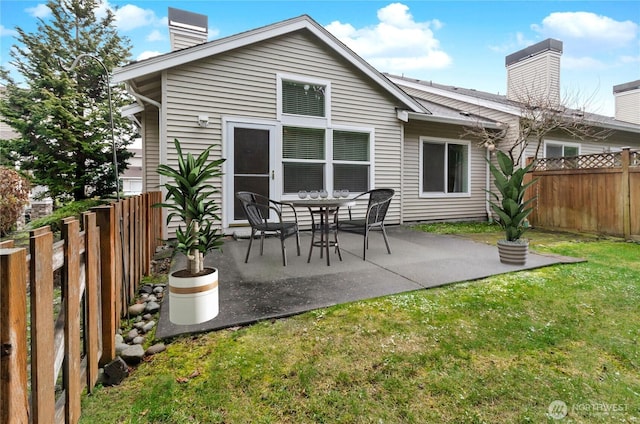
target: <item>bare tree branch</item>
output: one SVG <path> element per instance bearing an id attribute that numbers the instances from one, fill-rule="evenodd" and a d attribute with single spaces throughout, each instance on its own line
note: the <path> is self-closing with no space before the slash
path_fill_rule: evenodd
<path id="1" fill-rule="evenodd" d="M 586 141 L 602 141 L 609 137 L 612 131 L 598 124 L 597 115 L 585 113 L 588 103 L 577 109 L 566 106 L 579 100 L 577 96 L 566 96 L 559 105 L 557 101 L 550 98 L 524 92 L 514 104 L 519 108 L 519 126 L 513 140 L 509 140 L 509 125 L 505 124 L 498 130 L 485 128 L 478 119 L 475 126 L 466 128 L 462 133 L 462 137 L 470 137 L 477 140 L 477 144 L 491 150 L 506 144 L 502 148 L 516 164 L 521 164 L 523 156 L 530 145 L 535 144 L 535 158 L 539 157 L 541 146 L 549 134 L 562 134 L 571 138 Z"/>

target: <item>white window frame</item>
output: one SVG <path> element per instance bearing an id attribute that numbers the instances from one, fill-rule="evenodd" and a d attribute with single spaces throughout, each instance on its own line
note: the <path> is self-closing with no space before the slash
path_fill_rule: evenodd
<path id="1" fill-rule="evenodd" d="M 327 175 L 327 185 L 330 193 L 335 189 L 340 187 L 333 187 L 333 164 L 342 164 L 365 165 L 369 165 L 369 187 L 367 191 L 375 188 L 375 142 L 375 130 L 371 127 L 362 127 L 341 125 L 337 125 L 331 128 L 328 143 L 330 158 Z M 338 160 L 334 161 L 333 156 L 333 130 L 348 132 L 365 133 L 369 133 L 369 159 L 367 162 L 361 161 L 350 161 Z M 350 193 L 350 197 L 353 197 L 361 193 Z"/>
<path id="2" fill-rule="evenodd" d="M 471 196 L 472 183 L 471 182 L 471 142 L 466 140 L 453 139 L 434 137 L 420 136 L 419 141 L 419 198 L 462 198 Z M 445 165 L 444 169 L 445 173 L 443 176 L 446 188 L 447 175 L 446 174 L 447 151 L 446 146 L 450 144 L 464 145 L 467 146 L 467 191 L 458 193 L 436 192 L 425 192 L 423 186 L 423 154 L 424 156 L 423 147 L 425 142 L 445 145 L 445 158 L 444 156 Z"/>
<path id="3" fill-rule="evenodd" d="M 331 126 L 331 81 L 324 79 L 314 78 L 296 74 L 276 73 L 277 119 L 284 125 L 306 127 Z M 283 113 L 282 97 L 283 93 L 283 81 L 290 81 L 304 84 L 325 86 L 325 117 L 316 117 Z"/>
<path id="4" fill-rule="evenodd" d="M 578 149 L 578 155 L 581 155 L 581 144 L 579 143 L 562 141 L 554 140 L 545 140 L 544 143 L 544 157 L 546 158 L 550 157 L 547 154 L 547 147 L 550 145 L 557 147 L 559 146 L 562 147 L 563 155 L 562 157 L 565 157 L 564 153 L 565 147 L 577 147 Z"/>

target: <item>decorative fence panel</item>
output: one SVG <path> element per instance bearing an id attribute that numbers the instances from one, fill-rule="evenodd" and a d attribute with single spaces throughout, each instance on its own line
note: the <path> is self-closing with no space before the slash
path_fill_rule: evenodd
<path id="1" fill-rule="evenodd" d="M 13 241 L 0 242 L 0 423 L 77 423 L 80 417 L 80 401 L 83 388 L 91 392 L 98 378 L 98 367 L 115 359 L 115 334 L 143 275 L 150 274 L 150 263 L 156 248 L 161 242 L 162 223 L 160 210 L 150 207 L 162 199 L 158 191 L 95 208 L 83 215 L 83 231 L 77 218 L 63 219 L 61 241 L 54 242 L 54 236 L 48 226 L 31 231 L 29 249 L 14 247 Z M 60 273 L 61 299 L 59 313 L 53 313 L 56 300 L 54 277 L 56 272 Z M 59 377 L 62 370 L 62 384 Z"/>
<path id="2" fill-rule="evenodd" d="M 548 158 L 538 160 L 531 176 L 539 180 L 533 187 L 531 195 L 537 196 L 530 219 L 532 225 L 543 228 L 580 231 L 604 234 L 640 240 L 640 152 L 625 149 L 621 152 L 608 153 L 562 158 Z"/>

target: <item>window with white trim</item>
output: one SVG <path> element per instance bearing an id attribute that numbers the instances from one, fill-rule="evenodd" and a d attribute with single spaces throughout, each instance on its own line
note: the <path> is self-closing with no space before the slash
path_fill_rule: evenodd
<path id="1" fill-rule="evenodd" d="M 370 186 L 370 133 L 351 131 L 333 130 L 333 189 L 347 189 L 351 192 L 363 192 L 368 190 Z"/>
<path id="2" fill-rule="evenodd" d="M 425 195 L 469 195 L 470 142 L 431 139 L 422 137 L 420 148 L 420 183 L 421 193 Z"/>
<path id="3" fill-rule="evenodd" d="M 576 156 L 580 155 L 580 145 L 575 143 L 548 142 L 545 142 L 545 157 L 550 158 L 555 158 Z"/>
<path id="4" fill-rule="evenodd" d="M 280 74 L 277 81 L 279 98 L 278 103 L 279 118 L 282 123 L 282 191 L 284 195 L 293 195 L 302 190 L 318 190 L 325 189 L 330 192 L 336 189 L 347 189 L 352 193 L 364 192 L 370 189 L 373 167 L 372 163 L 373 151 L 372 141 L 373 130 L 347 126 L 332 129 L 331 120 L 331 81 L 294 75 Z"/>
<path id="5" fill-rule="evenodd" d="M 283 193 L 288 194 L 296 193 L 300 190 L 320 190 L 325 187 L 326 149 L 326 130 L 321 128 L 306 128 L 283 126 L 282 141 L 283 185 Z"/>
<path id="6" fill-rule="evenodd" d="M 314 84 L 294 81 L 282 80 L 282 112 L 286 114 L 319 117 L 325 117 L 326 103 L 326 99 L 325 95 L 326 89 L 326 85 Z"/>

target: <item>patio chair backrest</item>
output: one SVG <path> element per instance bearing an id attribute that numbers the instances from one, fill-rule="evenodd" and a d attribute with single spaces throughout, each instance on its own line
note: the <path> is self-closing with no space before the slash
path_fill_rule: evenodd
<path id="1" fill-rule="evenodd" d="M 367 209 L 367 224 L 382 223 L 385 218 L 390 205 L 391 200 L 395 193 L 393 189 L 374 189 L 369 192 L 369 201 Z"/>
<path id="2" fill-rule="evenodd" d="M 241 203 L 242 207 L 249 222 L 252 227 L 258 226 L 264 223 L 265 221 L 264 215 L 262 209 L 268 209 L 268 205 L 261 205 L 257 203 L 256 194 L 249 192 L 237 192 L 236 196 Z"/>

